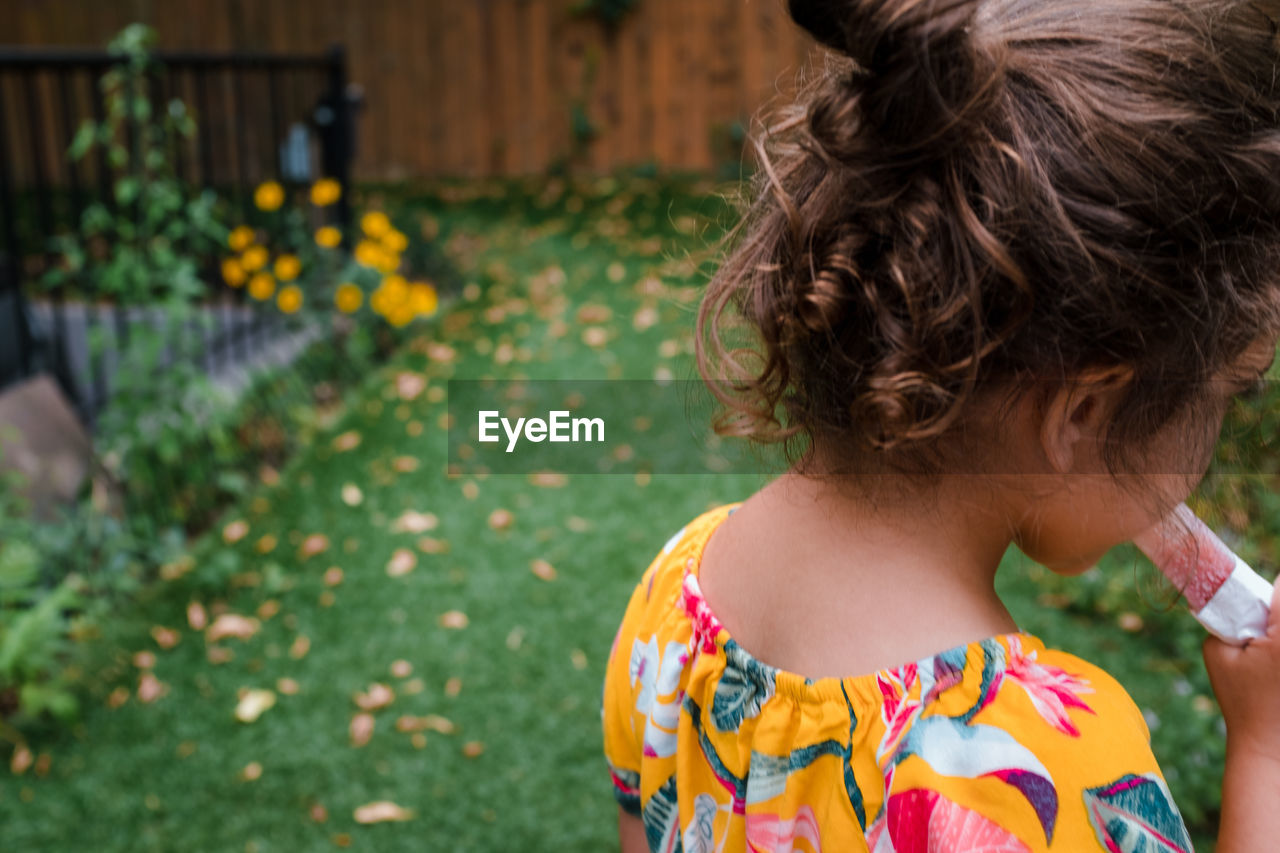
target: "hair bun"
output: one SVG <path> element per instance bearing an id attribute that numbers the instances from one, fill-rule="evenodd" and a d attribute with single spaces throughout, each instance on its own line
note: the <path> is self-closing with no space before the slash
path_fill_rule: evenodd
<path id="1" fill-rule="evenodd" d="M 849 4 L 848 0 L 789 0 L 788 7 L 792 19 L 821 43 L 830 48 L 843 53 L 848 53 L 848 34 L 845 28 Z"/>
<path id="2" fill-rule="evenodd" d="M 788 0 L 789 12 L 794 21 L 825 45 L 852 58 L 860 68 L 850 85 L 859 96 L 861 117 L 902 155 L 914 152 L 941 154 L 951 142 L 964 138 L 963 128 L 986 109 L 1000 76 L 996 61 L 982 50 L 973 36 L 973 22 L 979 3 L 975 0 Z"/>

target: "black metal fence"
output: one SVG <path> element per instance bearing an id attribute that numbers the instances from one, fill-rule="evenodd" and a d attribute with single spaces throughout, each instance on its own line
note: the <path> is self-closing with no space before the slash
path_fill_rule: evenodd
<path id="1" fill-rule="evenodd" d="M 52 372 L 89 424 L 111 395 L 111 370 L 128 341 L 131 324 L 147 321 L 147 312 L 81 293 L 81 300 L 69 300 L 63 290 L 36 286 L 55 259 L 49 245 L 56 234 L 77 232 L 83 211 L 95 200 L 111 205 L 113 167 L 102 148 L 77 161 L 67 153 L 83 120 L 104 121 L 105 104 L 99 81 L 104 73 L 128 58 L 103 51 L 0 48 L 0 387 L 41 370 Z M 349 90 L 344 50 L 337 45 L 324 54 L 308 56 L 237 53 L 154 52 L 144 79 L 153 113 L 178 98 L 195 114 L 197 132 L 180 142 L 172 158 L 175 173 L 187 185 L 213 188 L 248 215 L 255 185 L 270 179 L 294 188 L 324 175 L 347 187 L 354 150 L 355 103 Z M 180 348 L 209 367 L 253 357 L 254 349 L 269 346 L 279 312 L 255 310 L 240 291 L 226 287 L 217 273 L 217 258 L 208 258 L 203 321 L 173 334 L 197 337 L 198 346 Z M 345 235 L 350 227 L 350 211 L 345 190 L 330 214 Z M 116 354 L 97 352 L 85 342 L 96 332 Z"/>

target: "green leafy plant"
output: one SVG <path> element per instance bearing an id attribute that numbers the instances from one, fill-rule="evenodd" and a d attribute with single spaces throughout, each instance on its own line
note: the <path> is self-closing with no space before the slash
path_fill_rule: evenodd
<path id="1" fill-rule="evenodd" d="M 81 605 L 79 576 L 72 573 L 51 584 L 45 577 L 43 556 L 35 541 L 34 523 L 29 520 L 29 506 L 20 493 L 26 479 L 16 472 L 0 470 L 0 716 L 16 710 L 33 719 L 47 712 L 61 719 L 71 719 L 79 709 L 64 664 L 70 646 L 68 613 Z"/>
<path id="2" fill-rule="evenodd" d="M 73 286 L 90 296 L 106 296 L 120 305 L 172 301 L 189 302 L 201 297 L 207 289 L 200 276 L 200 261 L 226 239 L 218 197 L 211 189 L 193 191 L 177 177 L 173 164 L 180 144 L 195 133 L 195 120 L 181 99 L 171 99 L 156 113 L 150 95 L 154 31 L 136 23 L 125 28 L 109 45 L 109 51 L 122 59 L 99 79 L 106 112 L 101 122 L 88 120 L 81 125 L 67 153 L 75 162 L 100 149 L 111 171 L 111 199 L 90 204 L 82 214 L 79 233 L 54 238 L 54 248 L 62 260 L 47 272 L 43 281 L 47 287 Z"/>

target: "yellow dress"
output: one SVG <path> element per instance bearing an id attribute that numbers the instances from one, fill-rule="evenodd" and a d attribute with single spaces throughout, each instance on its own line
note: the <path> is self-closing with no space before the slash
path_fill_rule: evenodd
<path id="1" fill-rule="evenodd" d="M 737 507 L 733 503 L 704 513 L 672 537 L 644 574 L 628 605 L 610 656 L 603 694 L 604 749 L 616 799 L 625 810 L 642 818 L 651 851 L 863 851 L 913 853 L 960 851 L 1192 851 L 1190 840 L 1150 748 L 1150 736 L 1144 717 L 1120 684 L 1103 670 L 1022 632 L 996 636 L 891 669 L 853 677 L 812 680 L 765 665 L 735 643 L 703 599 L 696 580 L 702 548 L 717 525 Z"/>

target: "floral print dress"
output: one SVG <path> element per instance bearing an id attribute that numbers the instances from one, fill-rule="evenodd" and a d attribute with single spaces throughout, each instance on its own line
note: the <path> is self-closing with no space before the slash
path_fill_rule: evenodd
<path id="1" fill-rule="evenodd" d="M 1151 751 L 1146 720 L 1120 684 L 1102 670 L 1022 632 L 996 636 L 891 669 L 854 677 L 811 680 L 758 662 L 729 636 L 700 594 L 697 572 L 703 545 L 737 503 L 707 511 L 670 539 L 637 586 L 614 642 L 605 679 L 603 702 L 604 749 L 615 795 L 623 809 L 642 818 L 650 850 L 708 853 L 715 851 L 861 851 L 911 853 L 942 851 L 1192 851 L 1187 832 Z"/>

